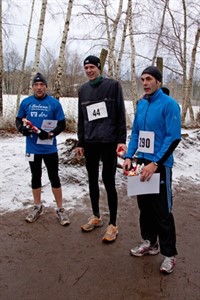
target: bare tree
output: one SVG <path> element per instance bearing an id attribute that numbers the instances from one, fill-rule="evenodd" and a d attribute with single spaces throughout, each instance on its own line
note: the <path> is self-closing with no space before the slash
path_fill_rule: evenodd
<path id="1" fill-rule="evenodd" d="M 2 35 L 2 1 L 0 1 L 0 116 L 4 115 L 3 114 L 3 94 L 2 90 L 3 80 L 3 52 Z"/>
<path id="2" fill-rule="evenodd" d="M 134 39 L 133 22 L 133 18 L 132 5 L 132 1 L 130 0 L 128 0 L 128 17 L 129 23 L 128 21 L 129 27 L 130 46 L 131 55 L 130 59 L 131 65 L 131 91 L 132 99 L 134 110 L 135 112 L 136 106 L 136 102 L 138 98 L 137 91 L 136 75 L 135 60 L 135 46 Z"/>
<path id="3" fill-rule="evenodd" d="M 123 0 L 119 0 L 118 12 L 114 20 L 113 19 L 112 30 L 111 32 L 108 20 L 107 11 L 106 9 L 108 4 L 106 3 L 109 1 L 106 1 L 105 12 L 106 29 L 107 33 L 108 41 L 108 50 L 109 48 L 108 55 L 108 74 L 110 77 L 114 77 L 114 69 L 116 69 L 116 61 L 114 51 L 115 53 L 115 45 L 117 33 L 118 25 L 122 14 Z"/>
<path id="4" fill-rule="evenodd" d="M 152 61 L 152 65 L 155 65 L 156 60 L 158 51 L 159 43 L 160 45 L 160 40 L 162 36 L 164 24 L 166 12 L 168 6 L 169 0 L 165 0 L 164 3 L 163 13 L 162 15 L 161 24 L 160 26 L 158 35 L 155 47 L 153 56 Z"/>
<path id="5" fill-rule="evenodd" d="M 19 66 L 21 65 L 21 61 L 22 61 L 21 57 L 15 48 L 14 48 L 10 51 L 5 53 L 4 56 L 4 70 L 3 83 L 4 87 L 3 89 L 6 94 L 16 94 L 18 89 L 19 75 Z"/>
<path id="6" fill-rule="evenodd" d="M 31 12 L 30 17 L 28 28 L 26 41 L 25 46 L 23 59 L 21 69 L 19 81 L 19 86 L 18 90 L 17 99 L 16 109 L 17 111 L 20 103 L 20 98 L 22 91 L 23 86 L 23 82 L 25 74 L 24 73 L 25 67 L 27 56 L 29 41 L 30 37 L 30 33 L 32 21 L 34 9 L 35 0 L 32 0 Z"/>
<path id="7" fill-rule="evenodd" d="M 30 83 L 29 87 L 29 91 L 31 91 L 32 85 L 32 80 L 35 74 L 38 70 L 39 67 L 40 55 L 42 43 L 43 31 L 44 27 L 45 19 L 47 4 L 47 0 L 42 0 L 41 14 L 40 17 L 38 32 L 37 37 L 36 44 L 35 55 L 34 62 L 32 70 Z"/>
<path id="8" fill-rule="evenodd" d="M 165 45 L 166 48 L 170 49 L 170 52 L 174 54 L 174 56 L 177 60 L 181 67 L 182 71 L 182 108 L 183 106 L 182 113 L 182 124 L 184 124 L 187 111 L 189 108 L 190 120 L 192 123 L 194 120 L 194 114 L 191 102 L 191 95 L 193 78 L 197 52 L 199 41 L 199 20 L 194 19 L 194 15 L 189 13 L 189 7 L 185 0 L 181 0 L 182 4 L 183 20 L 183 25 L 178 22 L 179 21 L 173 13 L 173 11 L 169 9 L 169 13 L 170 15 L 173 28 L 174 36 L 169 36 Z M 189 37 L 189 31 L 191 28 L 195 28 L 195 25 L 197 28 L 195 40 L 193 44 L 191 59 L 189 59 L 189 54 L 188 54 L 191 44 L 192 44 L 191 39 L 191 34 Z M 189 68 L 189 80 L 187 73 Z M 190 24 L 187 22 L 190 21 Z"/>
<path id="9" fill-rule="evenodd" d="M 124 52 L 125 42 L 127 35 L 127 28 L 129 23 L 130 25 L 129 21 L 132 22 L 132 16 L 130 12 L 130 7 L 132 7 L 132 5 L 131 1 L 128 0 L 127 6 L 126 15 L 123 26 L 123 31 L 121 36 L 121 40 L 119 52 L 118 57 L 116 63 L 116 67 L 114 71 L 114 77 L 119 80 L 120 76 L 120 70 L 122 59 Z M 132 27 L 132 24 L 131 25 Z M 133 32 L 132 33 L 133 35 Z"/>
<path id="10" fill-rule="evenodd" d="M 192 90 L 192 86 L 194 74 L 195 61 L 196 61 L 197 48 L 200 38 L 200 27 L 198 27 L 196 32 L 194 45 L 193 45 L 191 61 L 190 67 L 189 76 L 188 80 L 185 82 L 184 93 L 184 98 L 182 110 L 182 122 L 184 122 L 186 117 L 187 110 L 189 107 L 190 117 L 193 122 L 194 120 L 194 114 L 191 103 Z"/>
<path id="11" fill-rule="evenodd" d="M 55 83 L 54 90 L 54 97 L 58 99 L 60 98 L 61 94 L 61 80 L 62 76 L 64 59 L 65 51 L 69 29 L 70 22 L 73 4 L 73 1 L 75 0 L 69 0 L 68 3 L 66 18 L 64 27 L 62 39 L 60 47 L 60 52 L 57 66 L 57 70 Z"/>

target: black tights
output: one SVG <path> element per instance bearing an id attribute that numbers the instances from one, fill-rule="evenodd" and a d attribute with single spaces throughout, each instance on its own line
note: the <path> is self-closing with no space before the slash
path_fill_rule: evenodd
<path id="1" fill-rule="evenodd" d="M 102 159 L 102 177 L 105 188 L 107 193 L 109 210 L 110 212 L 110 220 L 109 224 L 116 225 L 117 209 L 118 202 L 116 189 L 115 184 L 116 163 L 117 163 L 116 147 L 117 147 L 116 143 L 93 143 L 91 144 L 86 144 L 84 150 L 85 150 L 86 166 L 88 172 L 89 184 L 89 189 L 92 207 L 93 213 L 96 216 L 100 216 L 99 207 L 99 195 L 100 197 L 98 180 L 99 176 L 99 163 Z"/>
<path id="2" fill-rule="evenodd" d="M 61 185 L 58 173 L 58 153 L 54 153 L 50 154 L 35 154 L 34 156 L 34 160 L 33 162 L 29 162 L 32 175 L 32 189 L 36 189 L 41 187 L 42 185 L 41 181 L 42 173 L 42 160 L 44 160 L 45 165 L 47 169 L 49 179 L 51 183 L 52 188 L 60 188 Z"/>

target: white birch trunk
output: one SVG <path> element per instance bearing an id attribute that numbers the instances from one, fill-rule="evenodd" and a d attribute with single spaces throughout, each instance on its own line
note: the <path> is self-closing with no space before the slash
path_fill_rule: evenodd
<path id="1" fill-rule="evenodd" d="M 114 21 L 113 22 L 113 27 L 111 40 L 109 45 L 109 53 L 108 58 L 109 64 L 108 73 L 109 77 L 113 77 L 114 73 L 114 69 L 116 68 L 116 64 L 114 52 L 115 47 L 115 43 L 116 39 L 117 31 L 118 26 L 121 15 L 122 14 L 123 0 L 120 0 L 119 3 L 118 12 L 116 17 Z"/>
<path id="2" fill-rule="evenodd" d="M 64 27 L 62 41 L 61 41 L 59 58 L 58 61 L 56 77 L 54 88 L 54 97 L 58 99 L 60 98 L 61 94 L 61 79 L 62 77 L 64 60 L 65 50 L 66 45 L 68 36 L 70 22 L 73 4 L 73 0 L 69 0 L 68 3 L 67 13 Z"/>
<path id="3" fill-rule="evenodd" d="M 131 89 L 132 101 L 134 109 L 134 113 L 135 112 L 136 106 L 136 101 L 138 100 L 137 91 L 136 75 L 135 60 L 135 46 L 134 39 L 133 24 L 133 20 L 132 5 L 131 0 L 128 0 L 129 6 L 129 33 L 130 41 L 131 59 Z"/>
<path id="4" fill-rule="evenodd" d="M 32 22 L 33 15 L 34 9 L 35 0 L 32 1 L 31 13 L 28 28 L 26 42 L 24 51 L 24 55 L 23 59 L 22 64 L 20 75 L 19 82 L 18 93 L 17 98 L 16 111 L 18 111 L 18 109 L 20 102 L 20 98 L 22 90 L 24 76 L 25 76 L 24 72 L 26 61 L 28 49 L 28 46 L 30 37 L 30 33 Z"/>
<path id="5" fill-rule="evenodd" d="M 188 90 L 187 72 L 187 59 L 186 61 L 187 53 L 187 16 L 186 5 L 185 0 L 182 0 L 183 9 L 184 21 L 184 29 L 183 27 L 184 32 L 183 45 L 183 50 L 181 59 L 182 59 L 183 76 L 183 85 L 182 83 L 183 88 L 183 92 L 182 107 L 183 107 L 181 119 L 183 124 L 185 120 L 183 117 L 185 113 L 186 115 L 187 109 L 187 105 L 186 105 Z M 183 111 L 186 110 L 185 112 Z"/>
<path id="6" fill-rule="evenodd" d="M 161 23 L 160 28 L 158 35 L 158 38 L 157 39 L 155 48 L 154 53 L 152 60 L 152 65 L 155 65 L 156 60 L 158 51 L 159 43 L 160 45 L 160 40 L 162 35 L 164 24 L 166 12 L 169 1 L 170 0 L 166 0 L 165 3 L 163 11 Z"/>
<path id="7" fill-rule="evenodd" d="M 45 19 L 47 4 L 47 0 L 42 0 L 42 5 L 40 19 L 38 32 L 36 46 L 34 62 L 32 70 L 30 83 L 29 88 L 29 94 L 32 88 L 32 80 L 34 76 L 37 72 L 39 67 L 40 55 L 42 42 L 43 32 L 44 27 Z"/>
<path id="8" fill-rule="evenodd" d="M 111 38 L 111 36 L 109 26 L 108 16 L 107 11 L 107 7 L 108 5 L 107 0 L 103 1 L 102 3 L 104 7 L 104 13 L 105 23 L 107 38 L 108 52 L 110 52 Z M 108 58 L 108 70 L 112 69 L 111 68 L 110 60 Z"/>
<path id="9" fill-rule="evenodd" d="M 122 58 L 124 51 L 125 42 L 126 38 L 127 29 L 128 25 L 129 13 L 129 6 L 131 1 L 128 1 L 127 6 L 126 17 L 124 21 L 123 31 L 122 35 L 121 44 L 118 57 L 117 59 L 115 73 L 114 72 L 114 77 L 118 80 L 119 80 L 120 74 L 120 69 Z"/>
<path id="10" fill-rule="evenodd" d="M 3 45 L 2 38 L 2 1 L 0 1 L 0 116 L 4 115 L 3 114 L 3 47 L 2 43 Z"/>
<path id="11" fill-rule="evenodd" d="M 185 90 L 186 94 L 185 101 L 183 104 L 182 115 L 182 122 L 186 122 L 185 121 L 187 110 L 189 107 L 190 119 L 193 123 L 194 121 L 194 114 L 193 109 L 191 104 L 192 92 L 192 86 L 194 71 L 196 59 L 197 49 L 199 43 L 200 37 L 200 27 L 198 27 L 197 30 L 195 37 L 195 42 L 193 46 L 191 58 L 191 62 L 189 74 L 189 78 L 187 82 L 187 87 Z"/>

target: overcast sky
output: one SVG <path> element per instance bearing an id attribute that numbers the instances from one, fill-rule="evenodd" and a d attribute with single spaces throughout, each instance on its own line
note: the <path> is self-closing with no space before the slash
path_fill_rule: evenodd
<path id="1" fill-rule="evenodd" d="M 27 33 L 27 29 L 30 17 L 30 12 L 32 4 L 32 0 L 12 0 L 12 3 L 16 3 L 16 5 L 12 4 L 11 9 L 8 9 L 8 0 L 2 0 L 3 7 L 4 24 L 3 24 L 6 31 L 10 30 L 9 35 L 9 39 L 7 39 L 3 46 L 4 51 L 9 51 L 14 47 L 19 53 L 22 58 L 23 56 Z M 57 59 L 59 52 L 60 44 L 64 25 L 68 2 L 67 0 L 48 0 L 48 8 L 45 19 L 45 22 L 42 45 L 43 43 L 41 58 L 47 48 Z M 90 0 L 74 0 L 74 5 L 72 11 L 72 16 L 68 38 L 68 49 L 74 51 L 78 52 L 82 61 L 89 54 L 99 55 L 103 45 L 98 43 L 100 42 L 95 40 L 92 44 L 97 46 L 91 50 L 92 42 L 86 41 L 74 41 L 74 37 L 78 38 L 94 28 L 94 22 L 90 16 L 83 22 L 81 22 L 81 18 L 77 16 L 77 13 L 81 11 L 81 4 L 85 3 L 89 4 Z M 146 41 L 143 35 L 137 35 L 134 36 L 136 51 L 140 56 L 136 55 L 136 70 L 138 73 L 151 62 L 149 60 L 142 57 L 143 56 L 147 56 L 150 60 L 153 55 L 154 41 Z M 42 0 L 35 0 L 35 6 L 31 31 L 31 38 L 29 44 L 27 60 L 29 62 L 34 61 L 35 48 L 41 9 L 41 4 Z M 137 30 L 143 32 L 148 24 L 152 20 L 148 17 L 146 24 L 143 18 L 141 23 L 139 18 L 137 23 L 134 19 L 134 26 L 136 26 Z M 123 55 L 123 65 L 121 69 L 124 70 L 129 71 L 129 60 L 125 59 L 129 56 L 129 51 L 127 51 L 127 56 Z M 110 0 L 112 4 L 111 14 L 117 10 L 119 1 L 115 0 Z M 170 4 L 174 10 L 178 4 L 180 6 L 181 0 L 170 0 Z M 194 42 L 194 29 L 192 34 L 188 32 L 188 38 L 191 38 L 190 49 Z M 152 9 L 152 18 L 153 16 L 156 23 L 156 16 L 159 12 L 158 9 Z M 194 5 L 196 14 L 192 17 L 196 18 L 197 16 L 199 6 L 195 6 L 196 0 L 194 0 Z M 125 10 L 127 6 L 127 0 L 124 0 L 123 10 Z M 182 12 L 180 10 L 175 13 L 181 16 Z M 142 2 L 145 6 L 149 1 L 145 0 Z M 96 29 L 94 29 L 93 36 L 97 36 Z M 188 59 L 191 55 L 191 48 L 188 52 Z M 199 55 L 197 55 L 197 64 L 199 64 Z M 173 61 L 174 56 L 173 55 L 169 58 Z M 9 48 L 5 47 L 9 44 Z M 129 48 L 125 45 L 125 49 Z"/>
<path id="2" fill-rule="evenodd" d="M 3 0 L 3 11 L 6 16 L 8 16 L 8 24 L 12 24 L 9 26 L 4 26 L 10 29 L 9 40 L 5 43 L 4 39 L 4 45 L 9 44 L 9 49 L 15 48 L 17 50 L 21 57 L 23 57 L 29 21 L 32 2 L 31 0 L 12 0 L 12 3 L 17 3 L 17 7 L 13 6 L 9 12 L 7 8 L 8 4 L 7 0 Z M 77 51 L 82 61 L 88 54 L 100 55 L 100 52 L 103 46 L 97 41 L 81 41 L 83 40 L 75 41 L 73 38 L 83 37 L 90 29 L 94 37 L 96 31 L 92 32 L 94 25 L 94 21 L 90 16 L 83 22 L 81 22 L 81 17 L 76 15 L 81 13 L 81 4 L 90 2 L 86 0 L 74 0 L 74 5 L 72 11 L 72 15 L 67 45 L 69 50 L 73 51 Z M 60 43 L 62 38 L 62 34 L 64 25 L 68 2 L 67 0 L 48 0 L 48 9 L 46 13 L 42 44 L 43 44 L 41 55 L 41 58 L 47 49 L 53 53 L 54 57 L 57 58 L 59 54 Z M 34 61 L 35 48 L 40 16 L 42 0 L 35 0 L 35 6 L 33 20 L 31 30 L 31 38 L 29 44 L 27 59 L 28 63 Z M 139 50 L 139 53 L 147 56 L 150 54 L 145 53 L 147 45 L 142 40 L 142 46 L 139 42 L 140 37 L 136 34 L 135 41 L 137 38 L 136 46 Z M 119 1 L 114 0 L 110 0 L 112 3 L 111 13 L 115 13 L 115 9 L 117 12 Z M 126 59 L 125 54 L 123 57 L 124 71 L 124 75 L 127 72 L 129 64 Z M 127 0 L 124 0 L 123 10 L 126 10 L 127 6 Z M 149 61 L 145 62 L 143 67 L 139 62 L 138 64 L 140 68 L 146 67 Z M 4 51 L 6 51 L 6 47 L 4 46 Z M 54 18 L 51 17 L 53 13 Z"/>
<path id="3" fill-rule="evenodd" d="M 29 23 L 32 1 L 28 0 L 12 0 L 17 3 L 18 7 L 13 6 L 9 13 L 8 22 L 9 23 L 13 24 L 13 26 L 5 27 L 10 29 L 9 40 L 9 45 L 10 47 L 14 46 L 17 50 L 21 56 L 23 56 L 27 33 L 27 29 Z M 66 3 L 64 6 L 63 1 L 48 0 L 48 5 L 50 9 L 51 13 L 55 13 L 56 17 L 53 19 L 48 9 L 45 19 L 45 23 L 43 37 L 43 43 L 46 48 L 54 49 L 54 53 L 58 54 L 58 52 L 62 35 L 63 25 L 65 20 L 62 12 L 66 10 Z M 29 45 L 28 56 L 28 61 L 34 60 L 35 41 L 37 34 L 39 22 L 41 7 L 41 0 L 36 0 L 31 31 L 31 37 Z M 7 11 L 7 0 L 3 0 L 3 11 Z"/>
<path id="4" fill-rule="evenodd" d="M 7 22 L 12 26 L 5 25 L 6 29 L 10 28 L 9 40 L 7 40 L 10 48 L 15 47 L 21 56 L 23 56 L 27 33 L 28 23 L 29 25 L 30 13 L 32 4 L 32 0 L 12 0 L 12 3 L 16 3 L 18 5 L 16 7 L 12 6 L 12 9 L 8 12 L 8 4 L 7 0 L 2 0 L 3 6 L 3 14 L 8 16 Z M 48 0 L 48 10 L 46 13 L 44 30 L 43 37 L 43 45 L 47 48 L 52 49 L 54 54 L 58 56 L 59 52 L 60 43 L 62 36 L 63 29 L 65 21 L 65 16 L 62 12 L 66 13 L 68 1 L 64 0 Z M 34 60 L 35 41 L 37 34 L 39 22 L 40 17 L 41 5 L 42 0 L 36 0 L 31 31 L 31 39 L 29 44 L 28 57 L 28 61 Z M 79 22 L 80 18 L 76 17 L 76 20 L 72 17 L 70 26 L 69 35 L 68 37 L 71 38 L 80 36 L 81 31 L 84 35 L 86 29 L 84 26 L 84 24 Z M 89 53 L 86 53 L 90 50 L 90 46 L 89 42 L 78 42 L 70 40 L 68 44 L 71 50 L 81 49 L 81 53 L 83 53 L 83 57 Z M 74 1 L 74 5 L 72 11 L 72 16 L 76 16 L 77 11 L 81 11 L 80 5 L 89 1 L 80 0 L 78 1 Z M 79 3 L 78 9 L 75 4 Z M 114 3 L 117 3 L 113 0 L 111 1 Z M 87 24 L 89 21 L 87 19 Z M 53 13 L 54 19 L 52 16 Z"/>

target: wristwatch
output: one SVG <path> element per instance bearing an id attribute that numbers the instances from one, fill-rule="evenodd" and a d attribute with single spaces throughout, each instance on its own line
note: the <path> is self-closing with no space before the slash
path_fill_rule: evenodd
<path id="1" fill-rule="evenodd" d="M 158 163 L 156 162 L 152 162 L 154 165 L 158 167 Z"/>

